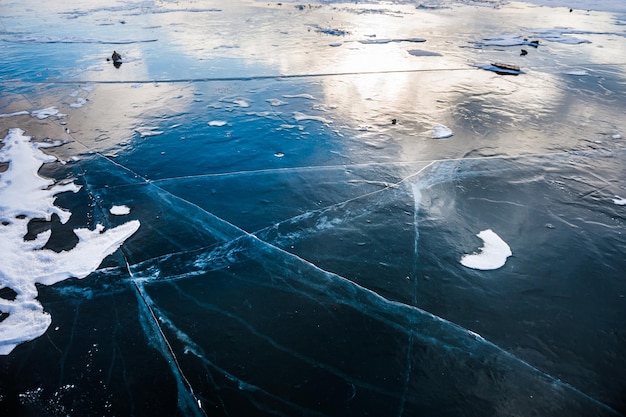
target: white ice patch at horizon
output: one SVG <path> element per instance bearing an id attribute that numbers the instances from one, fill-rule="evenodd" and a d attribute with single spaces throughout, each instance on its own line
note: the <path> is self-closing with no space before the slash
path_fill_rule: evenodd
<path id="1" fill-rule="evenodd" d="M 140 226 L 139 221 L 133 220 L 106 231 L 100 223 L 92 230 L 85 228 L 73 229 L 78 241 L 74 249 L 58 252 L 45 248 L 53 231 L 48 230 L 38 234 L 34 240 L 25 240 L 24 236 L 28 233 L 28 223 L 35 218 L 50 220 L 55 213 L 62 224 L 66 224 L 72 213 L 54 205 L 57 193 L 78 192 L 81 188 L 72 182 L 60 185 L 37 174 L 43 164 L 56 161 L 56 157 L 45 154 L 41 149 L 61 144 L 32 143 L 29 136 L 24 136 L 22 129 L 12 128 L 2 141 L 4 145 L 0 149 L 0 162 L 8 163 L 7 169 L 0 174 L 0 251 L 2 258 L 0 265 L 0 287 L 12 290 L 15 294 L 14 298 L 0 297 L 0 310 L 5 316 L 0 323 L 0 355 L 8 355 L 19 344 L 32 340 L 44 334 L 52 320 L 37 299 L 38 293 L 36 284 L 51 285 L 71 277 L 84 278 L 96 270 L 104 259 L 118 249 Z"/>
<path id="2" fill-rule="evenodd" d="M 483 247 L 476 253 L 464 255 L 460 261 L 463 266 L 474 269 L 481 270 L 494 270 L 504 266 L 508 257 L 513 255 L 509 245 L 490 229 L 486 229 L 476 235 L 483 240 Z"/>

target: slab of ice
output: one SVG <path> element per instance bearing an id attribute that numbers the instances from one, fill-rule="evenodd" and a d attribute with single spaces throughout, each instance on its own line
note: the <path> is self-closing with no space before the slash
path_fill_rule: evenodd
<path id="1" fill-rule="evenodd" d="M 103 259 L 117 250 L 125 240 L 137 231 L 140 224 L 135 220 L 105 231 L 103 225 L 97 225 L 94 230 L 83 228 L 73 230 L 79 241 L 74 248 L 68 251 L 57 252 L 44 248 L 52 234 L 50 229 L 38 234 L 34 240 L 24 240 L 30 220 L 37 218 L 49 220 L 55 213 L 63 225 L 69 220 L 71 213 L 54 205 L 57 194 L 65 192 L 77 192 L 80 188 L 72 182 L 60 185 L 37 174 L 43 163 L 55 161 L 55 157 L 42 153 L 41 148 L 50 147 L 54 144 L 35 144 L 30 142 L 30 137 L 23 135 L 24 131 L 20 129 L 11 129 L 3 141 L 4 146 L 0 150 L 0 162 L 8 163 L 8 169 L 0 174 L 0 251 L 2 258 L 0 265 L 0 283 L 3 288 L 9 288 L 16 293 L 15 299 L 0 298 L 0 312 L 8 314 L 0 323 L 0 355 L 7 355 L 19 344 L 41 336 L 51 324 L 51 317 L 37 300 L 37 284 L 51 285 L 71 277 L 84 278 L 97 269 Z"/>
<path id="2" fill-rule="evenodd" d="M 461 264 L 469 268 L 481 270 L 494 270 L 500 268 L 505 264 L 508 257 L 512 255 L 510 247 L 495 233 L 490 229 L 480 231 L 477 235 L 484 242 L 483 246 L 478 253 L 464 255 L 461 260 Z"/>
<path id="3" fill-rule="evenodd" d="M 432 137 L 435 139 L 441 139 L 448 138 L 452 136 L 453 136 L 453 132 L 447 127 L 444 125 L 436 125 L 433 130 Z"/>
<path id="4" fill-rule="evenodd" d="M 221 127 L 226 125 L 227 123 L 227 121 L 221 120 L 213 120 L 208 122 L 208 125 L 214 127 Z"/>
<path id="5" fill-rule="evenodd" d="M 122 205 L 115 205 L 110 208 L 110 213 L 117 216 L 126 215 L 130 213 L 130 209 L 128 206 Z"/>

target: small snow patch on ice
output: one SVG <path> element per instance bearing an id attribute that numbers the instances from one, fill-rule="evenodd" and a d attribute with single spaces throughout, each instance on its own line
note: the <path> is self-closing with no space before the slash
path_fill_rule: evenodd
<path id="1" fill-rule="evenodd" d="M 250 107 L 250 103 L 246 100 L 242 99 L 236 99 L 232 101 L 232 102 L 240 107 L 245 108 L 246 108 Z"/>
<path id="2" fill-rule="evenodd" d="M 407 52 L 411 55 L 416 56 L 442 56 L 440 53 L 436 52 L 423 50 L 419 50 L 415 49 L 416 50 L 410 50 Z"/>
<path id="3" fill-rule="evenodd" d="M 436 125 L 433 130 L 432 137 L 435 139 L 441 139 L 448 138 L 452 136 L 453 136 L 453 132 L 447 127 L 443 125 Z"/>
<path id="4" fill-rule="evenodd" d="M 622 206 L 625 206 L 626 204 L 626 198 L 621 198 L 621 197 L 616 195 L 614 199 L 613 200 L 614 204 Z"/>
<path id="5" fill-rule="evenodd" d="M 302 98 L 306 99 L 315 100 L 315 97 L 310 94 L 306 94 L 305 93 L 301 94 L 287 94 L 282 96 L 285 98 Z"/>
<path id="6" fill-rule="evenodd" d="M 579 70 L 574 69 L 565 72 L 565 75 L 578 76 L 588 76 L 589 74 L 589 72 L 583 69 L 577 69 Z"/>
<path id="7" fill-rule="evenodd" d="M 26 115 L 31 114 L 27 111 L 19 111 L 17 112 L 0 114 L 0 118 L 12 117 L 15 116 Z"/>
<path id="8" fill-rule="evenodd" d="M 115 205 L 110 208 L 110 213 L 117 216 L 126 215 L 130 213 L 130 208 L 124 205 Z"/>
<path id="9" fill-rule="evenodd" d="M 164 133 L 163 131 L 157 130 L 155 129 L 159 129 L 156 127 L 140 127 L 135 129 L 135 133 L 136 131 L 142 138 L 147 137 L 160 135 Z"/>
<path id="10" fill-rule="evenodd" d="M 505 264 L 508 257 L 512 255 L 510 247 L 495 233 L 490 228 L 477 234 L 478 237 L 483 240 L 484 244 L 478 253 L 464 255 L 460 261 L 463 266 L 474 269 L 483 270 L 494 270 L 500 268 Z"/>
<path id="11" fill-rule="evenodd" d="M 619 134 L 613 134 L 612 137 L 612 139 L 620 139 L 623 137 Z"/>
<path id="12" fill-rule="evenodd" d="M 59 110 L 55 107 L 49 107 L 44 109 L 36 110 L 32 111 L 31 114 L 33 117 L 37 117 L 39 119 L 44 119 L 50 116 L 57 115 Z"/>
<path id="13" fill-rule="evenodd" d="M 294 112 L 294 118 L 296 121 L 311 120 L 318 121 L 324 123 L 332 123 L 332 121 L 327 119 L 320 116 L 318 116 L 308 115 L 301 112 Z"/>
<path id="14" fill-rule="evenodd" d="M 270 103 L 271 106 L 280 106 L 288 104 L 288 103 L 282 100 L 273 98 L 268 99 L 266 101 Z"/>
<path id="15" fill-rule="evenodd" d="M 222 120 L 213 120 L 208 122 L 208 125 L 214 127 L 221 127 L 226 125 L 227 123 L 226 121 Z"/>
<path id="16" fill-rule="evenodd" d="M 69 104 L 70 107 L 76 109 L 81 108 L 85 103 L 86 105 L 87 101 L 85 98 L 78 97 L 76 100 L 76 102 Z"/>

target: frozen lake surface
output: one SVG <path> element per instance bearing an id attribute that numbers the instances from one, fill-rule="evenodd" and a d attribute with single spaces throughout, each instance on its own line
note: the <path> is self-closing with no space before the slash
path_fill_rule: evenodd
<path id="1" fill-rule="evenodd" d="M 381 2 L 129 1 L 2 2 L 0 20 L 0 250 L 0 416 L 419 416 L 626 416 L 626 121 L 626 8 L 622 1 L 542 0 L 527 2 L 437 0 Z"/>

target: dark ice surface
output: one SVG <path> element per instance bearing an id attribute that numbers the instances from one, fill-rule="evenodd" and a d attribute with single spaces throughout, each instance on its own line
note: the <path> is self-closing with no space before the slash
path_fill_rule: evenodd
<path id="1" fill-rule="evenodd" d="M 59 159 L 44 166 L 39 175 L 82 185 L 80 192 L 59 194 L 56 205 L 73 213 L 67 225 L 53 220 L 49 249 L 70 251 L 77 241 L 72 229 L 103 224 L 108 228 L 138 218 L 141 228 L 88 277 L 39 287 L 39 300 L 53 321 L 45 334 L 0 357 L 0 416 L 617 416 L 626 414 L 626 129 L 626 18 L 624 14 L 484 1 L 323 4 L 234 1 L 83 1 L 71 2 L 2 2 L 0 19 L 0 137 L 16 126 L 37 140 L 60 139 L 66 144 L 45 150 Z M 500 269 L 485 271 L 465 268 L 459 260 L 482 247 L 477 232 L 491 228 L 509 245 L 513 254 Z M 481 69 L 499 61 L 522 67 L 520 75 L 505 75 Z M 52 107 L 68 116 L 44 118 L 8 114 Z M 435 125 L 447 126 L 454 135 L 444 139 L 432 138 Z M 115 216 L 108 210 L 117 204 L 130 207 L 129 215 Z M 105 59 L 115 50 L 123 56 L 119 69 Z M 11 289 L 4 290 L 0 274 L 0 298 L 11 299 Z"/>

